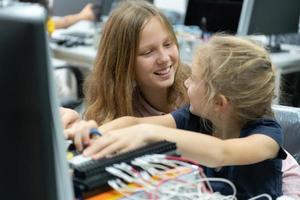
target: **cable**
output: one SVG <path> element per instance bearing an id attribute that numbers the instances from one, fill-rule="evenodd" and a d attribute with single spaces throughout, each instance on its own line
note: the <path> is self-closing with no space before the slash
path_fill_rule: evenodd
<path id="1" fill-rule="evenodd" d="M 272 197 L 268 194 L 264 193 L 262 194 L 261 194 L 257 196 L 251 198 L 248 200 L 254 200 L 259 199 L 263 197 L 264 197 L 269 200 L 272 200 Z"/>
<path id="2" fill-rule="evenodd" d="M 111 187 L 128 199 L 137 200 L 149 199 L 150 200 L 172 200 L 176 199 L 193 200 L 236 200 L 237 190 L 233 183 L 229 180 L 221 178 L 206 177 L 202 167 L 194 161 L 184 158 L 156 154 L 154 155 L 149 155 L 140 157 L 135 159 L 131 162 L 132 166 L 124 163 L 119 164 L 115 164 L 111 167 L 107 168 L 109 172 L 120 178 L 120 179 L 112 180 L 108 182 Z M 232 189 L 232 195 L 224 196 L 218 192 L 214 192 L 210 184 L 213 181 L 223 182 L 229 185 Z M 255 200 L 264 197 L 270 200 L 272 199 L 270 195 L 266 194 L 262 194 L 251 198 L 248 200 Z M 122 179 L 132 184 L 127 184 L 121 180 Z M 138 171 L 134 166 L 139 167 Z"/>

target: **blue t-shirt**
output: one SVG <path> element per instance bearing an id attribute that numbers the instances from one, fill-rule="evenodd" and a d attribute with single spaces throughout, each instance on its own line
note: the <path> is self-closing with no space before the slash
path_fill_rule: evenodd
<path id="1" fill-rule="evenodd" d="M 282 174 L 281 170 L 282 166 L 282 159 L 284 159 L 286 155 L 284 151 L 281 148 L 276 158 L 249 165 L 233 166 L 226 166 L 219 169 L 204 167 L 204 171 L 207 177 L 216 177 L 228 179 L 233 182 L 237 190 L 237 199 L 247 199 L 265 193 L 270 194 L 273 200 L 282 195 Z M 240 137 L 246 137 L 252 134 L 257 133 L 266 135 L 272 138 L 277 142 L 279 146 L 282 146 L 283 138 L 280 125 L 272 119 L 268 119 L 262 118 L 246 124 L 241 130 Z M 171 113 L 176 123 L 177 128 L 187 130 L 204 133 L 210 135 L 212 131 L 209 124 L 203 122 L 200 117 L 192 114 L 189 110 L 189 106 L 185 106 Z M 219 192 L 224 195 L 230 195 L 234 193 L 228 184 L 221 182 L 210 182 L 215 192 Z"/>

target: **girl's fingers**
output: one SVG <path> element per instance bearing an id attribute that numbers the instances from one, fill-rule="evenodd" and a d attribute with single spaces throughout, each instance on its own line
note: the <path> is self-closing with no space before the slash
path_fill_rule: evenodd
<path id="1" fill-rule="evenodd" d="M 133 150 L 133 149 L 129 147 L 126 147 L 117 152 L 117 154 L 122 154 L 127 152 Z"/>
<path id="2" fill-rule="evenodd" d="M 74 143 L 76 147 L 76 149 L 80 151 L 83 150 L 84 146 L 87 146 L 89 143 L 89 132 L 90 130 L 89 123 L 85 121 L 81 121 L 75 124 L 72 128 L 75 135 L 74 136 Z"/>
<path id="3" fill-rule="evenodd" d="M 63 132 L 65 140 L 66 139 L 70 139 L 71 141 L 74 137 L 73 132 L 69 129 L 64 129 Z"/>
<path id="4" fill-rule="evenodd" d="M 104 148 L 99 152 L 94 155 L 93 154 L 93 159 L 98 159 L 104 157 L 110 157 L 120 153 L 122 150 L 127 148 L 127 145 L 121 142 L 116 142 L 112 144 L 108 146 L 107 146 Z"/>
<path id="5" fill-rule="evenodd" d="M 60 113 L 63 126 L 64 130 L 66 128 L 68 128 L 73 125 L 76 121 L 80 120 L 80 115 L 75 111 L 71 109 L 60 107 Z"/>
<path id="6" fill-rule="evenodd" d="M 93 128 L 97 128 L 97 124 L 94 120 L 90 120 L 86 122 L 85 120 L 84 123 L 83 122 L 81 129 L 82 127 L 82 142 L 85 146 L 89 145 L 91 140 L 89 139 L 91 138 L 90 135 L 90 130 Z"/>
<path id="7" fill-rule="evenodd" d="M 76 147 L 76 149 L 81 151 L 84 147 L 89 145 L 91 140 L 90 137 L 90 132 L 91 128 L 97 128 L 97 123 L 94 121 L 93 120 L 87 121 L 81 120 L 83 121 L 76 122 L 71 128 L 64 130 L 64 134 L 66 138 L 71 139 L 72 139 Z"/>
<path id="8" fill-rule="evenodd" d="M 112 145 L 115 141 L 116 139 L 113 137 L 107 136 L 105 137 L 99 137 L 99 138 L 94 140 L 92 144 L 84 150 L 83 155 L 87 156 L 91 156 L 95 154 L 100 152 L 101 151 L 106 147 Z"/>

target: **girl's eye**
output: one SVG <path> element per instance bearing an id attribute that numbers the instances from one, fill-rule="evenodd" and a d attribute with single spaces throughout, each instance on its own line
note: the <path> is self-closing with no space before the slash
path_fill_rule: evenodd
<path id="1" fill-rule="evenodd" d="M 153 51 L 151 50 L 147 50 L 149 51 L 145 51 L 140 54 L 142 55 L 148 55 Z"/>
<path id="2" fill-rule="evenodd" d="M 172 44 L 172 42 L 170 41 L 168 42 L 167 42 L 163 45 L 166 47 L 170 47 Z"/>

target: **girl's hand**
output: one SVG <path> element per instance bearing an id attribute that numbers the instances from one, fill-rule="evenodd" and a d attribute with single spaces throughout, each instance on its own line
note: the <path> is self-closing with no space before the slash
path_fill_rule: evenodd
<path id="1" fill-rule="evenodd" d="M 73 140 L 75 146 L 77 150 L 81 151 L 84 147 L 89 145 L 91 141 L 90 134 L 90 130 L 93 128 L 98 128 L 98 126 L 96 122 L 92 120 L 88 121 L 83 120 L 73 123 L 73 125 L 69 128 L 64 130 L 64 135 L 68 137 L 66 138 Z"/>
<path id="2" fill-rule="evenodd" d="M 80 117 L 79 113 L 78 113 L 74 110 L 68 108 L 60 107 L 59 109 L 62 122 L 63 126 L 64 129 L 69 128 L 76 122 L 80 120 Z"/>
<path id="3" fill-rule="evenodd" d="M 83 153 L 86 156 L 92 156 L 94 160 L 101 158 L 105 156 L 111 156 L 115 154 L 123 153 L 137 148 L 146 145 L 148 141 L 149 134 L 145 130 L 143 125 L 136 125 L 129 127 L 120 129 L 107 132 L 101 137 L 99 137 L 91 142 L 90 146 L 85 149 Z"/>
<path id="4" fill-rule="evenodd" d="M 95 20 L 95 15 L 93 11 L 93 5 L 90 3 L 88 3 L 80 12 L 79 14 L 79 18 L 82 20 Z"/>

